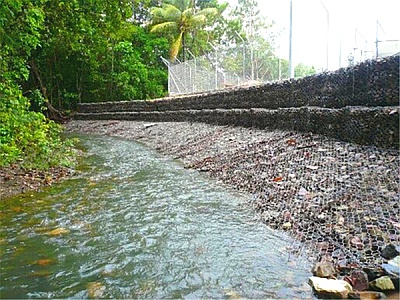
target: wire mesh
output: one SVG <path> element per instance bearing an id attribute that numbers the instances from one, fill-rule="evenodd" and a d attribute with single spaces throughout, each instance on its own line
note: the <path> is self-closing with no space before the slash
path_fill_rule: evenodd
<path id="1" fill-rule="evenodd" d="M 331 257 L 339 267 L 378 267 L 387 261 L 382 255 L 382 250 L 389 244 L 400 245 L 400 185 L 398 152 L 337 141 L 313 134 L 299 134 L 287 132 L 261 133 L 253 132 L 253 142 L 240 144 L 238 148 L 233 147 L 235 138 L 226 133 L 222 136 L 213 135 L 205 137 L 207 143 L 218 148 L 215 158 L 207 152 L 206 158 L 191 165 L 201 170 L 207 170 L 211 174 L 226 183 L 235 184 L 239 189 L 249 191 L 254 195 L 251 204 L 259 213 L 261 220 L 273 228 L 289 232 L 295 239 L 291 248 L 287 250 L 295 256 L 306 255 L 313 261 L 318 261 L 323 257 Z M 225 145 L 227 140 L 231 139 L 229 147 Z"/>
<path id="2" fill-rule="evenodd" d="M 277 132 L 268 133 L 273 127 L 262 133 L 252 132 L 250 139 L 235 132 L 229 135 L 229 128 L 225 127 L 214 134 L 206 133 L 202 146 L 196 145 L 186 146 L 196 156 L 207 147 L 212 148 L 190 166 L 209 173 L 226 183 L 231 184 L 254 195 L 252 203 L 264 222 L 273 228 L 287 231 L 297 239 L 291 251 L 296 254 L 306 254 L 317 261 L 326 256 L 331 257 L 338 266 L 351 267 L 380 267 L 388 261 L 382 254 L 387 245 L 400 245 L 400 184 L 398 141 L 399 55 L 375 61 L 368 61 L 333 74 L 327 73 L 313 77 L 312 85 L 306 85 L 304 81 L 298 81 L 298 89 L 291 87 L 290 82 L 283 82 L 276 85 L 276 103 L 283 103 L 283 99 L 295 94 L 295 99 L 306 105 L 313 102 L 318 96 L 320 106 L 342 107 L 360 105 L 363 109 L 341 116 L 338 109 L 329 109 L 329 118 L 324 118 L 321 113 L 308 111 L 302 115 L 301 109 L 290 108 L 287 115 L 280 115 L 283 123 L 289 123 L 291 115 L 296 115 L 291 130 L 296 131 L 303 123 L 310 124 L 314 122 L 321 128 L 326 128 L 340 136 L 351 136 L 353 140 L 371 143 L 377 137 L 392 137 L 395 141 L 390 149 L 378 148 L 385 144 L 378 139 L 374 146 L 367 146 L 331 139 L 311 133 Z M 231 113 L 227 109 L 224 113 L 224 120 L 230 119 L 237 124 L 247 124 L 238 120 L 247 116 Z M 270 104 L 275 94 L 269 94 Z M 375 128 L 366 132 L 364 128 Z M 248 92 L 246 101 L 250 101 Z M 185 131 L 179 128 L 179 134 Z M 345 123 L 345 127 L 337 125 Z M 379 118 L 380 110 L 383 117 Z"/>
<path id="3" fill-rule="evenodd" d="M 188 94 L 222 89 L 241 85 L 245 80 L 240 76 L 232 71 L 228 71 L 221 66 L 217 56 L 214 53 L 209 55 L 196 58 L 183 62 L 169 63 L 169 78 L 170 82 L 169 89 L 169 94 L 171 95 Z"/>
<path id="4" fill-rule="evenodd" d="M 252 52 L 251 48 L 245 47 L 239 48 L 232 48 L 219 51 L 218 50 L 211 52 L 206 55 L 181 62 L 177 60 L 174 62 L 169 62 L 163 59 L 168 66 L 169 76 L 169 95 L 187 94 L 217 90 L 241 86 L 246 86 L 258 84 L 271 80 L 270 72 L 264 72 L 263 76 L 259 77 L 256 71 L 257 66 L 255 62 L 250 62 L 249 57 Z"/>

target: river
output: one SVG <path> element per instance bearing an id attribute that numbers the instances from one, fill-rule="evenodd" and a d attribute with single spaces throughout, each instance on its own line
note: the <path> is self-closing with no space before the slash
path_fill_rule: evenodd
<path id="1" fill-rule="evenodd" d="M 1 298 L 226 298 L 251 298 L 274 299 L 313 298 L 311 290 L 307 284 L 311 266 L 304 258 L 290 256 L 288 250 L 293 242 L 284 234 L 270 229 L 253 217 L 254 213 L 247 204 L 249 195 L 241 194 L 206 177 L 196 171 L 185 169 L 178 161 L 165 157 L 138 143 L 117 138 L 80 135 L 81 143 L 89 155 L 73 178 L 37 193 L 28 193 L 0 202 Z"/>

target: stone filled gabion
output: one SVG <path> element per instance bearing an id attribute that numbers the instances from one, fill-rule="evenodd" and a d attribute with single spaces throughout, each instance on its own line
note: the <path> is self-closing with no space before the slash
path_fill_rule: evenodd
<path id="1" fill-rule="evenodd" d="M 380 106 L 399 106 L 399 54 L 377 60 L 368 60 L 352 67 L 344 68 L 335 71 L 322 73 L 302 78 L 269 83 L 254 87 L 216 91 L 205 93 L 160 99 L 94 103 L 82 103 L 78 105 L 78 112 L 83 113 L 121 112 L 128 111 L 170 111 L 212 109 L 246 109 L 257 108 L 272 109 L 309 106 L 328 108 L 342 108 L 348 106 L 365 106 L 369 107 Z"/>
<path id="2" fill-rule="evenodd" d="M 340 265 L 356 264 L 362 267 L 378 266 L 385 262 L 381 252 L 389 243 L 400 245 L 399 202 L 399 160 L 397 151 L 386 151 L 338 142 L 327 142 L 324 138 L 311 135 L 302 135 L 287 133 L 285 137 L 279 136 L 279 140 L 261 140 L 243 146 L 236 155 L 221 155 L 217 158 L 204 160 L 192 166 L 206 171 L 225 182 L 254 194 L 252 204 L 259 213 L 262 220 L 273 228 L 289 231 L 299 241 L 318 259 L 326 255 L 330 256 Z"/>
<path id="3" fill-rule="evenodd" d="M 350 142 L 381 147 L 399 147 L 399 55 L 377 60 L 364 62 L 356 66 L 306 77 L 270 83 L 254 87 L 169 98 L 144 101 L 140 100 L 132 101 L 79 104 L 76 119 L 91 120 L 110 119 L 161 122 L 203 122 L 220 125 L 229 125 L 269 129 L 292 130 L 300 132 L 312 132 Z"/>

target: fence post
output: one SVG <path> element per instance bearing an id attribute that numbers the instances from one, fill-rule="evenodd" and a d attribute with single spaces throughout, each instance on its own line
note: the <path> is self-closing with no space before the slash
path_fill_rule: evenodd
<path id="1" fill-rule="evenodd" d="M 242 73 L 243 71 L 243 79 L 241 80 L 245 81 L 246 74 L 245 71 L 246 68 L 244 67 L 246 66 L 245 63 L 245 51 L 246 51 L 245 47 L 245 43 L 244 39 L 240 36 L 238 32 L 235 30 L 236 35 L 241 39 L 242 43 L 242 53 L 243 65 L 242 69 L 243 67 Z"/>
<path id="2" fill-rule="evenodd" d="M 218 88 L 218 52 L 215 46 L 214 46 L 209 42 L 207 43 L 214 49 L 215 53 L 215 90 L 219 89 Z"/>
<path id="3" fill-rule="evenodd" d="M 170 97 L 171 93 L 171 77 L 170 62 L 161 56 L 160 57 L 161 59 L 166 66 L 167 66 L 168 70 L 168 94 Z"/>
<path id="4" fill-rule="evenodd" d="M 289 74 L 289 78 L 294 78 L 294 70 L 292 58 L 292 48 L 293 44 L 292 42 L 293 26 L 292 19 L 293 21 L 293 16 L 292 12 L 293 12 L 292 4 L 292 0 L 290 0 L 290 15 L 289 34 Z"/>
<path id="5" fill-rule="evenodd" d="M 196 57 L 193 54 L 190 50 L 187 50 L 188 53 L 193 57 L 194 65 L 194 71 L 192 87 L 192 91 L 193 93 L 197 92 L 196 83 L 197 67 Z"/>

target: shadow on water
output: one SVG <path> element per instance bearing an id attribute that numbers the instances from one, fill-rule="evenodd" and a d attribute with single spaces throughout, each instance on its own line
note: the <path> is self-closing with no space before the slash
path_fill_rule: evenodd
<path id="1" fill-rule="evenodd" d="M 43 192 L 23 195 L 0 203 L 2 224 L 0 234 L 1 257 L 1 298 L 12 298 L 219 298 L 314 298 L 307 284 L 310 266 L 303 258 L 288 259 L 287 249 L 291 244 L 291 240 L 283 234 L 271 230 L 253 218 L 254 213 L 245 204 L 247 200 L 246 196 L 221 186 L 193 170 L 187 170 L 171 159 L 162 156 L 135 142 L 106 137 L 79 136 L 89 155 L 77 176 Z"/>

